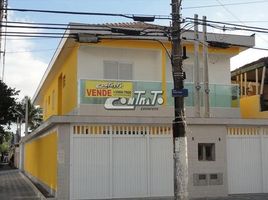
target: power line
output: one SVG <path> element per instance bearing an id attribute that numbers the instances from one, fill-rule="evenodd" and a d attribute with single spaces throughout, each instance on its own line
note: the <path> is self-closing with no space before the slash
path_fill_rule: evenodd
<path id="1" fill-rule="evenodd" d="M 21 34 L 36 35 L 38 34 L 43 35 L 63 35 L 63 33 L 59 32 L 29 32 L 13 31 L 6 31 L 3 33 L 10 34 Z M 70 33 L 67 35 L 78 35 L 75 33 Z"/>
<path id="2" fill-rule="evenodd" d="M 238 17 L 232 12 L 223 4 L 222 4 L 220 0 L 217 0 L 218 3 L 230 14 L 244 25 L 246 24 L 242 22 L 239 18 L 240 17 Z M 258 34 L 257 36 L 263 40 L 267 43 L 268 43 L 268 41 L 260 35 Z M 261 33 L 265 33 L 267 32 L 259 31 L 255 31 Z"/>
<path id="3" fill-rule="evenodd" d="M 251 29 L 260 30 L 268 31 L 268 28 L 259 27 L 255 26 L 251 26 L 238 24 L 225 22 L 211 20 L 207 20 L 207 22 L 215 24 L 227 25 L 236 27 L 247 28 Z M 193 23 L 194 18 L 188 17 L 187 16 L 186 21 L 189 22 Z M 198 20 L 202 25 L 203 21 L 202 19 L 198 19 Z"/>
<path id="4" fill-rule="evenodd" d="M 172 18 L 168 15 L 147 15 L 141 14 L 143 15 L 133 14 L 127 14 L 109 13 L 91 12 L 79 12 L 71 11 L 53 10 L 49 10 L 33 9 L 15 8 L 7 8 L 3 10 L 9 11 L 26 12 L 46 13 L 53 14 L 57 14 L 76 15 L 82 15 L 103 16 L 118 17 L 122 17 L 130 19 L 135 19 L 136 16 L 141 17 L 139 16 L 148 17 L 152 17 L 155 19 L 170 19 Z"/>
<path id="5" fill-rule="evenodd" d="M 42 23 L 36 23 L 20 22 L 16 22 L 10 21 L 9 20 L 8 25 L 2 24 L 2 27 L 14 28 L 29 29 L 40 29 L 59 30 L 73 30 L 80 31 L 78 30 L 85 31 L 110 31 L 111 29 L 108 25 L 104 25 L 106 24 L 100 26 L 98 25 L 94 26 L 85 24 L 62 24 Z M 211 20 L 207 20 L 207 22 L 212 23 L 218 24 L 227 25 L 252 29 L 261 30 L 267 31 L 268 29 L 266 28 L 254 26 L 243 25 L 229 22 L 215 21 Z M 191 18 L 187 17 L 186 19 L 185 17 L 185 22 L 190 22 L 184 26 L 189 26 L 189 23 L 193 23 L 193 18 Z M 164 29 L 155 28 L 156 29 L 154 30 L 164 31 Z M 37 26 L 29 26 L 25 24 L 31 24 Z M 22 24 L 20 25 L 9 25 L 11 24 Z M 197 21 L 202 22 L 202 18 Z M 58 26 L 68 26 L 66 27 L 56 27 Z M 244 22 L 242 21 L 238 20 L 240 21 L 238 22 Z M 154 28 L 150 28 L 150 29 L 154 29 Z M 154 33 L 157 31 L 153 31 Z M 111 26 L 113 26 L 112 23 Z M 46 25 L 48 26 L 43 26 Z M 99 26 L 100 28 L 97 27 Z M 106 27 L 108 28 L 103 28 Z M 147 29 L 142 29 L 145 30 Z"/>
<path id="6" fill-rule="evenodd" d="M 100 31 L 98 30 L 107 31 L 111 29 L 106 28 L 108 29 L 101 28 L 103 29 L 91 28 L 83 28 L 83 25 L 81 25 L 81 28 L 77 28 L 63 27 L 58 27 L 42 26 L 31 26 L 15 25 L 9 25 L 1 24 L 2 27 L 15 28 L 32 29 L 43 29 L 60 30 L 75 30 L 79 31 L 77 30 L 84 31 Z"/>
<path id="7" fill-rule="evenodd" d="M 218 7 L 225 6 L 229 6 L 244 5 L 254 4 L 261 3 L 268 3 L 268 1 L 266 0 L 262 0 L 258 1 L 254 1 L 244 2 L 230 3 L 218 5 L 218 4 L 198 6 L 183 7 L 182 9 L 186 10 L 187 9 L 194 9 L 209 8 Z"/>
<path id="8" fill-rule="evenodd" d="M 61 38 L 59 39 L 64 38 L 70 38 L 75 39 L 78 37 L 64 36 L 57 36 L 41 35 L 33 35 L 17 34 L 6 34 L 2 36 L 9 37 L 19 37 L 24 38 L 22 37 L 29 38 Z"/>

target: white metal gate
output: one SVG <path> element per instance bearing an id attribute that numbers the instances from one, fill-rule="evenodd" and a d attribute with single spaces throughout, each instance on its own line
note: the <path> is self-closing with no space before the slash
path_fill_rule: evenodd
<path id="1" fill-rule="evenodd" d="M 173 170 L 172 147 L 172 131 L 170 126 L 152 126 L 114 125 L 110 126 L 100 125 L 80 125 L 78 126 L 73 126 L 71 145 L 71 193 L 72 199 L 93 199 L 116 198 L 158 197 L 163 196 L 173 196 Z"/>
<path id="2" fill-rule="evenodd" d="M 268 158 L 267 154 L 268 150 L 268 129 L 263 129 L 256 127 L 246 127 L 242 128 L 228 128 L 227 146 L 228 178 L 228 184 L 229 194 L 256 193 L 268 193 Z"/>

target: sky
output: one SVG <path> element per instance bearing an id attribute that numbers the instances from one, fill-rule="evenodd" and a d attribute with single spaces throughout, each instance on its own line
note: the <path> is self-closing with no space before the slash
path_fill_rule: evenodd
<path id="1" fill-rule="evenodd" d="M 15 88 L 20 91 L 20 98 L 26 95 L 33 96 L 44 73 L 59 43 L 59 39 L 47 39 L 41 38 L 37 39 L 7 38 L 6 60 L 4 81 L 11 87 Z M 134 14 L 161 15 L 169 15 L 171 11 L 170 0 L 82 0 L 8 0 L 8 8 L 42 9 L 49 10 L 60 10 L 84 12 L 100 12 L 111 13 Z M 268 0 L 232 0 L 183 0 L 182 7 L 182 17 L 193 17 L 196 13 L 201 18 L 204 14 L 210 20 L 229 22 L 246 25 L 264 27 L 268 28 L 268 15 L 267 11 L 268 5 Z M 131 20 L 118 17 L 105 17 L 49 14 L 22 12 L 8 12 L 8 20 L 13 21 L 53 23 L 58 23 L 81 22 L 94 24 L 95 23 L 124 22 L 131 22 Z M 236 68 L 265 56 L 268 56 L 268 51 L 248 50 L 231 59 L 231 69 Z M 268 34 L 256 34 L 256 47 L 268 48 Z M 167 20 L 158 20 L 153 23 L 169 26 L 170 22 Z M 251 35 L 254 32 L 234 32 L 227 33 Z M 240 5 L 224 5 L 227 4 L 234 4 L 236 3 L 244 3 Z M 208 30 L 211 32 L 222 32 L 217 30 Z M 213 5 L 215 7 L 204 7 L 201 6 Z M 2 73 L 2 63 L 0 69 Z M 38 32 L 43 30 L 34 30 Z"/>

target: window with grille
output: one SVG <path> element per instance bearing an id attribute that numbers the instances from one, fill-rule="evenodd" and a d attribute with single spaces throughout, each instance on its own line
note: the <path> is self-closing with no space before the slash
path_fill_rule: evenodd
<path id="1" fill-rule="evenodd" d="M 198 160 L 201 161 L 215 161 L 215 143 L 199 143 L 198 146 Z"/>
<path id="2" fill-rule="evenodd" d="M 133 66 L 131 63 L 127 63 L 114 61 L 105 61 L 103 62 L 104 70 L 104 79 L 108 79 L 123 80 L 132 80 L 133 78 Z"/>

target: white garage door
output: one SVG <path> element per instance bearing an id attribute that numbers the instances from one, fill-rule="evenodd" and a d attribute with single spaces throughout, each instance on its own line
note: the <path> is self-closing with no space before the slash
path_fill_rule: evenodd
<path id="1" fill-rule="evenodd" d="M 94 199 L 117 198 L 154 197 L 169 196 L 173 196 L 173 169 L 171 128 L 168 126 L 159 126 L 155 127 L 149 126 L 113 126 L 87 125 L 85 126 L 74 126 L 71 143 L 72 143 L 71 168 L 71 191 L 72 199 Z"/>
<path id="2" fill-rule="evenodd" d="M 258 193 L 268 193 L 268 158 L 267 154 L 268 150 L 268 130 L 253 127 L 249 128 L 229 128 L 228 132 L 227 143 L 228 180 L 229 194 Z"/>

